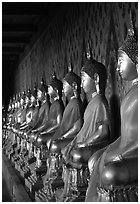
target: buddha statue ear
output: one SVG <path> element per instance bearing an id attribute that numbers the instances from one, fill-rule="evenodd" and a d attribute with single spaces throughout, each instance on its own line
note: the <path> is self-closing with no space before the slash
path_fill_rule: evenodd
<path id="1" fill-rule="evenodd" d="M 94 76 L 94 80 L 96 88 L 97 93 L 101 92 L 100 91 L 99 86 L 99 77 L 98 73 L 95 73 Z"/>

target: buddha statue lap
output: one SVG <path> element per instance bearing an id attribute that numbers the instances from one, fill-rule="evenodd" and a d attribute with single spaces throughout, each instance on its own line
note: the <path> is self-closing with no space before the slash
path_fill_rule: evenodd
<path id="1" fill-rule="evenodd" d="M 104 201 L 113 202 L 117 201 L 126 202 L 138 201 L 138 84 L 137 80 L 138 74 L 137 75 L 138 55 L 138 44 L 136 32 L 134 29 L 130 29 L 127 36 L 125 41 L 119 49 L 118 54 L 118 67 L 117 69 L 122 77 L 123 80 L 128 81 L 132 81 L 132 87 L 128 92 L 123 99 L 121 106 L 121 136 L 114 142 L 105 149 L 100 152 L 93 154 L 89 162 L 89 166 L 92 170 L 92 174 L 90 179 L 89 186 L 87 192 L 85 201 L 89 202 Z"/>

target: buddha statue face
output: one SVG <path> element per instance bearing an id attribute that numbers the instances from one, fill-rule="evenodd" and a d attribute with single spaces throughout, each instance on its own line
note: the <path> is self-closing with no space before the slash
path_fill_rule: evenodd
<path id="1" fill-rule="evenodd" d="M 48 87 L 48 92 L 50 99 L 51 102 L 53 102 L 55 97 L 59 96 L 58 91 L 57 93 L 57 89 L 56 91 L 50 84 Z"/>
<path id="2" fill-rule="evenodd" d="M 135 79 L 136 77 L 137 79 L 137 73 L 136 66 L 124 51 L 119 50 L 118 55 L 118 63 L 117 72 L 118 70 L 120 74 L 123 79 L 127 81 L 131 81 Z"/>
<path id="3" fill-rule="evenodd" d="M 94 80 L 86 73 L 82 71 L 81 74 L 81 86 L 86 94 L 95 92 L 96 90 L 96 88 Z"/>
<path id="4" fill-rule="evenodd" d="M 43 95 L 42 91 L 38 89 L 37 94 L 38 101 L 39 99 L 40 101 L 43 99 Z"/>
<path id="5" fill-rule="evenodd" d="M 36 103 L 36 99 L 32 94 L 31 96 L 31 104 L 32 104 Z"/>
<path id="6" fill-rule="evenodd" d="M 51 85 L 49 85 L 48 88 L 48 93 L 50 97 L 54 95 L 55 93 L 55 91 Z"/>
<path id="7" fill-rule="evenodd" d="M 73 95 L 73 88 L 72 87 L 67 81 L 63 80 L 63 92 L 66 98 L 67 97 Z"/>
<path id="8" fill-rule="evenodd" d="M 12 104 L 12 108 L 13 110 L 15 106 L 13 102 Z"/>
<path id="9" fill-rule="evenodd" d="M 11 108 L 11 104 L 10 106 L 9 104 L 8 111 L 10 111 L 12 107 Z"/>
<path id="10" fill-rule="evenodd" d="M 29 97 L 26 96 L 25 102 L 27 106 L 28 105 L 30 101 Z"/>
<path id="11" fill-rule="evenodd" d="M 21 106 L 25 105 L 24 104 L 24 99 L 22 98 L 21 97 L 20 102 Z"/>
<path id="12" fill-rule="evenodd" d="M 15 108 L 18 108 L 18 104 L 19 103 L 15 102 Z"/>
<path id="13" fill-rule="evenodd" d="M 17 106 L 19 109 L 20 107 L 20 101 L 18 101 Z"/>

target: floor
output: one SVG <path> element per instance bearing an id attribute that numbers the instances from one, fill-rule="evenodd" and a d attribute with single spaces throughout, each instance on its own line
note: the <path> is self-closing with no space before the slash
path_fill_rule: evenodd
<path id="1" fill-rule="evenodd" d="M 9 195 L 8 189 L 6 185 L 6 183 L 3 176 L 2 177 L 2 202 L 12 202 L 11 198 L 10 197 L 10 193 Z"/>

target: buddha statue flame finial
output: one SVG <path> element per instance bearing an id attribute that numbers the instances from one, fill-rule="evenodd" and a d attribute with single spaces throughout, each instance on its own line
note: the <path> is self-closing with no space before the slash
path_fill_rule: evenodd
<path id="1" fill-rule="evenodd" d="M 87 56 L 86 56 L 88 60 L 92 58 L 92 50 L 89 42 L 88 40 L 87 49 Z"/>
<path id="2" fill-rule="evenodd" d="M 41 83 L 42 84 L 44 84 L 44 80 L 42 76 Z"/>
<path id="3" fill-rule="evenodd" d="M 53 79 L 57 77 L 56 76 L 55 70 L 52 77 Z"/>
<path id="4" fill-rule="evenodd" d="M 128 34 L 130 35 L 134 35 L 134 24 L 132 15 L 132 11 L 130 9 L 130 28 L 128 30 Z"/>
<path id="5" fill-rule="evenodd" d="M 68 72 L 72 72 L 72 67 L 70 57 L 69 59 L 68 68 Z"/>

